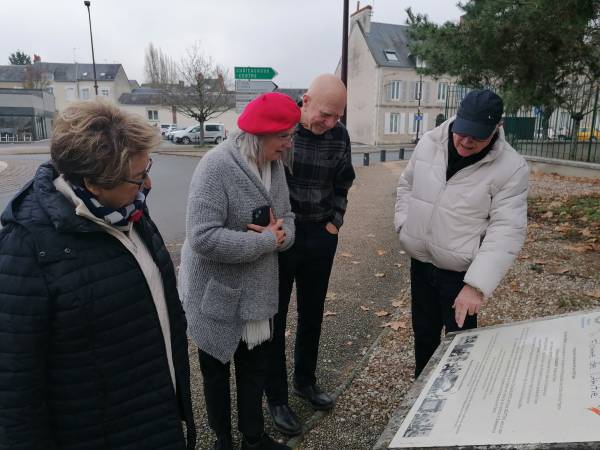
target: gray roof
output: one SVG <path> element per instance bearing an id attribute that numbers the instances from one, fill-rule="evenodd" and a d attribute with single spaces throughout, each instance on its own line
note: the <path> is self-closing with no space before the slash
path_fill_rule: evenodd
<path id="1" fill-rule="evenodd" d="M 94 78 L 93 65 L 85 63 L 61 63 L 35 62 L 34 66 L 43 72 L 52 74 L 54 81 L 61 82 L 88 81 L 93 81 Z M 0 66 L 0 81 L 17 82 L 23 82 L 26 65 L 21 66 L 9 65 L 7 66 Z M 120 64 L 96 64 L 96 77 L 98 81 L 113 81 L 122 65 Z"/>
<path id="2" fill-rule="evenodd" d="M 22 82 L 24 79 L 27 65 L 0 65 L 0 82 Z"/>
<path id="3" fill-rule="evenodd" d="M 407 68 L 415 68 L 415 60 L 409 54 L 408 43 L 409 39 L 407 33 L 409 26 L 374 22 L 371 22 L 369 33 L 365 33 L 362 26 L 358 25 L 365 36 L 367 44 L 376 62 L 380 66 Z M 391 61 L 386 58 L 385 51 L 391 51 L 396 53 L 398 61 Z"/>
<path id="4" fill-rule="evenodd" d="M 132 89 L 131 93 L 122 93 L 119 99 L 119 103 L 130 105 L 162 105 L 165 92 L 161 89 L 146 87 Z M 235 107 L 235 97 L 233 93 L 227 94 L 227 104 L 232 107 Z"/>
<path id="5" fill-rule="evenodd" d="M 287 95 L 292 98 L 295 102 L 300 102 L 302 98 L 302 96 L 307 90 L 308 89 L 288 88 L 277 88 L 276 91 Z"/>

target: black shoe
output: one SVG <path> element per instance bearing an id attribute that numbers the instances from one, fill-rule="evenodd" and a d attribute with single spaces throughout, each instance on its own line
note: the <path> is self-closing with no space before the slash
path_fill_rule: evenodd
<path id="1" fill-rule="evenodd" d="M 251 444 L 247 441 L 244 436 L 241 447 L 241 450 L 292 450 L 289 446 L 277 442 L 265 433 L 264 433 L 258 442 Z"/>
<path id="2" fill-rule="evenodd" d="M 233 445 L 231 435 L 227 435 L 225 436 L 218 436 L 214 443 L 213 450 L 233 450 Z"/>
<path id="3" fill-rule="evenodd" d="M 302 430 L 302 426 L 298 418 L 294 412 L 289 406 L 288 404 L 278 405 L 274 405 L 268 404 L 268 408 L 272 418 L 275 428 L 282 433 L 291 436 L 295 436 L 301 434 Z"/>
<path id="4" fill-rule="evenodd" d="M 294 384 L 294 394 L 309 401 L 315 410 L 329 410 L 333 408 L 335 403 L 334 399 L 328 394 L 324 392 L 315 384 L 301 387 Z"/>

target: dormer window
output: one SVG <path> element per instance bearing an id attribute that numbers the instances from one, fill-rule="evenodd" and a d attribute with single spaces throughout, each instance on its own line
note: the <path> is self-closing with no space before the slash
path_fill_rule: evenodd
<path id="1" fill-rule="evenodd" d="M 385 50 L 384 53 L 385 56 L 387 61 L 398 61 L 398 57 L 395 51 L 391 50 Z"/>

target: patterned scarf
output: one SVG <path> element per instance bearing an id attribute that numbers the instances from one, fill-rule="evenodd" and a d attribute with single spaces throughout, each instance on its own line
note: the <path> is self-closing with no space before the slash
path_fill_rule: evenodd
<path id="1" fill-rule="evenodd" d="M 69 183 L 76 195 L 83 201 L 85 205 L 93 215 L 103 220 L 109 224 L 121 230 L 129 230 L 129 222 L 136 222 L 140 220 L 143 214 L 143 209 L 145 202 L 150 190 L 149 188 L 145 188 L 139 191 L 134 202 L 121 208 L 117 209 L 112 208 L 102 205 L 92 193 L 83 187 Z"/>

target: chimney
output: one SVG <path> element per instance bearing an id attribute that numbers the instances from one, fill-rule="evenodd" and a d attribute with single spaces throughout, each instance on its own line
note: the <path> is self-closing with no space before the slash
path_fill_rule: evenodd
<path id="1" fill-rule="evenodd" d="M 34 54 L 33 61 L 34 63 L 39 62 L 41 62 L 41 56 L 40 56 L 36 54 Z"/>
<path id="2" fill-rule="evenodd" d="M 351 22 L 352 26 L 356 22 L 360 23 L 365 33 L 370 33 L 370 27 L 372 12 L 372 5 L 368 5 L 359 9 L 351 15 Z M 360 7 L 360 2 L 358 2 L 356 7 Z"/>

